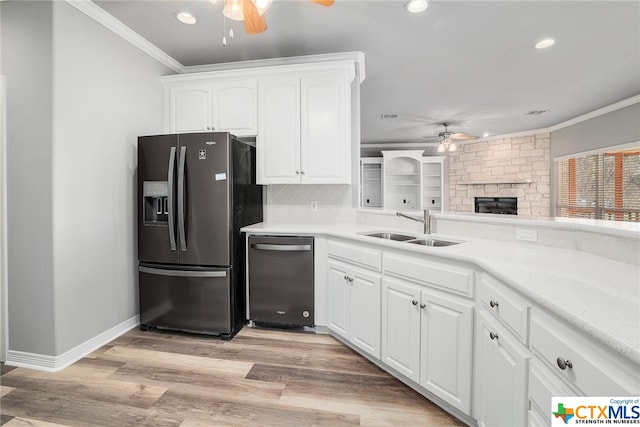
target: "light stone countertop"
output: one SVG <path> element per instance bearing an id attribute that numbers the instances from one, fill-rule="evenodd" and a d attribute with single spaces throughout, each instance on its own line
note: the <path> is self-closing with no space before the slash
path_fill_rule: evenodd
<path id="1" fill-rule="evenodd" d="M 580 251 L 529 244 L 525 242 L 509 242 L 476 238 L 465 239 L 437 234 L 429 236 L 456 241 L 466 240 L 462 244 L 445 247 L 426 247 L 364 236 L 358 233 L 377 231 L 393 231 L 387 227 L 354 223 L 328 224 L 301 224 L 262 223 L 242 228 L 244 232 L 260 234 L 286 234 L 319 235 L 348 239 L 380 246 L 471 263 L 516 289 L 533 301 L 635 363 L 640 365 L 640 267 Z M 408 234 L 406 230 L 394 230 L 400 233 Z"/>

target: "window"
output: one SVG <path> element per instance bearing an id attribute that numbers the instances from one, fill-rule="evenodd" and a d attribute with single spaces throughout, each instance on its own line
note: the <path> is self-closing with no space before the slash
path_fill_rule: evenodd
<path id="1" fill-rule="evenodd" d="M 609 151 L 556 160 L 556 216 L 579 218 L 586 218 L 623 221 L 640 222 L 640 145 L 636 144 L 636 147 L 623 150 Z"/>

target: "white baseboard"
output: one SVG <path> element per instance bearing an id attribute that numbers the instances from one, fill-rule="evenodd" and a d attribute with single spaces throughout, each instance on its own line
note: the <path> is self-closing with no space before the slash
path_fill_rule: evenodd
<path id="1" fill-rule="evenodd" d="M 6 365 L 50 372 L 55 372 L 63 369 L 89 354 L 109 342 L 139 325 L 139 316 L 137 315 L 94 337 L 58 356 L 51 356 L 11 350 L 8 350 L 7 355 Z"/>

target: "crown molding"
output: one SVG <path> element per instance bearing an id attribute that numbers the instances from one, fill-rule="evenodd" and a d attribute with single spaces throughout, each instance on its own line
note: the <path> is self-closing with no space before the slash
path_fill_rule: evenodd
<path id="1" fill-rule="evenodd" d="M 156 60 L 177 73 L 185 73 L 185 67 L 180 63 L 154 45 L 90 0 L 66 0 L 66 2 L 96 21 L 141 50 Z"/>
<path id="2" fill-rule="evenodd" d="M 246 69 L 266 69 L 270 67 L 276 67 L 289 66 L 293 67 L 298 66 L 304 67 L 309 66 L 316 67 L 324 65 L 329 66 L 342 63 L 349 65 L 355 64 L 355 74 L 361 84 L 365 77 L 364 52 L 354 51 L 352 52 L 341 52 L 337 53 L 287 57 L 221 63 L 190 66 L 186 66 L 182 69 L 185 74 L 196 74 L 212 72 L 235 72 Z"/>

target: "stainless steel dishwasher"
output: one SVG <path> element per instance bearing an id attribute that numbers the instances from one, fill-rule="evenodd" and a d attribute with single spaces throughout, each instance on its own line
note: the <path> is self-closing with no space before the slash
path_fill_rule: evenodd
<path id="1" fill-rule="evenodd" d="M 257 324 L 270 324 L 288 326 L 314 326 L 314 264 L 313 237 L 271 236 L 249 236 L 249 273 L 248 294 L 249 320 Z"/>

